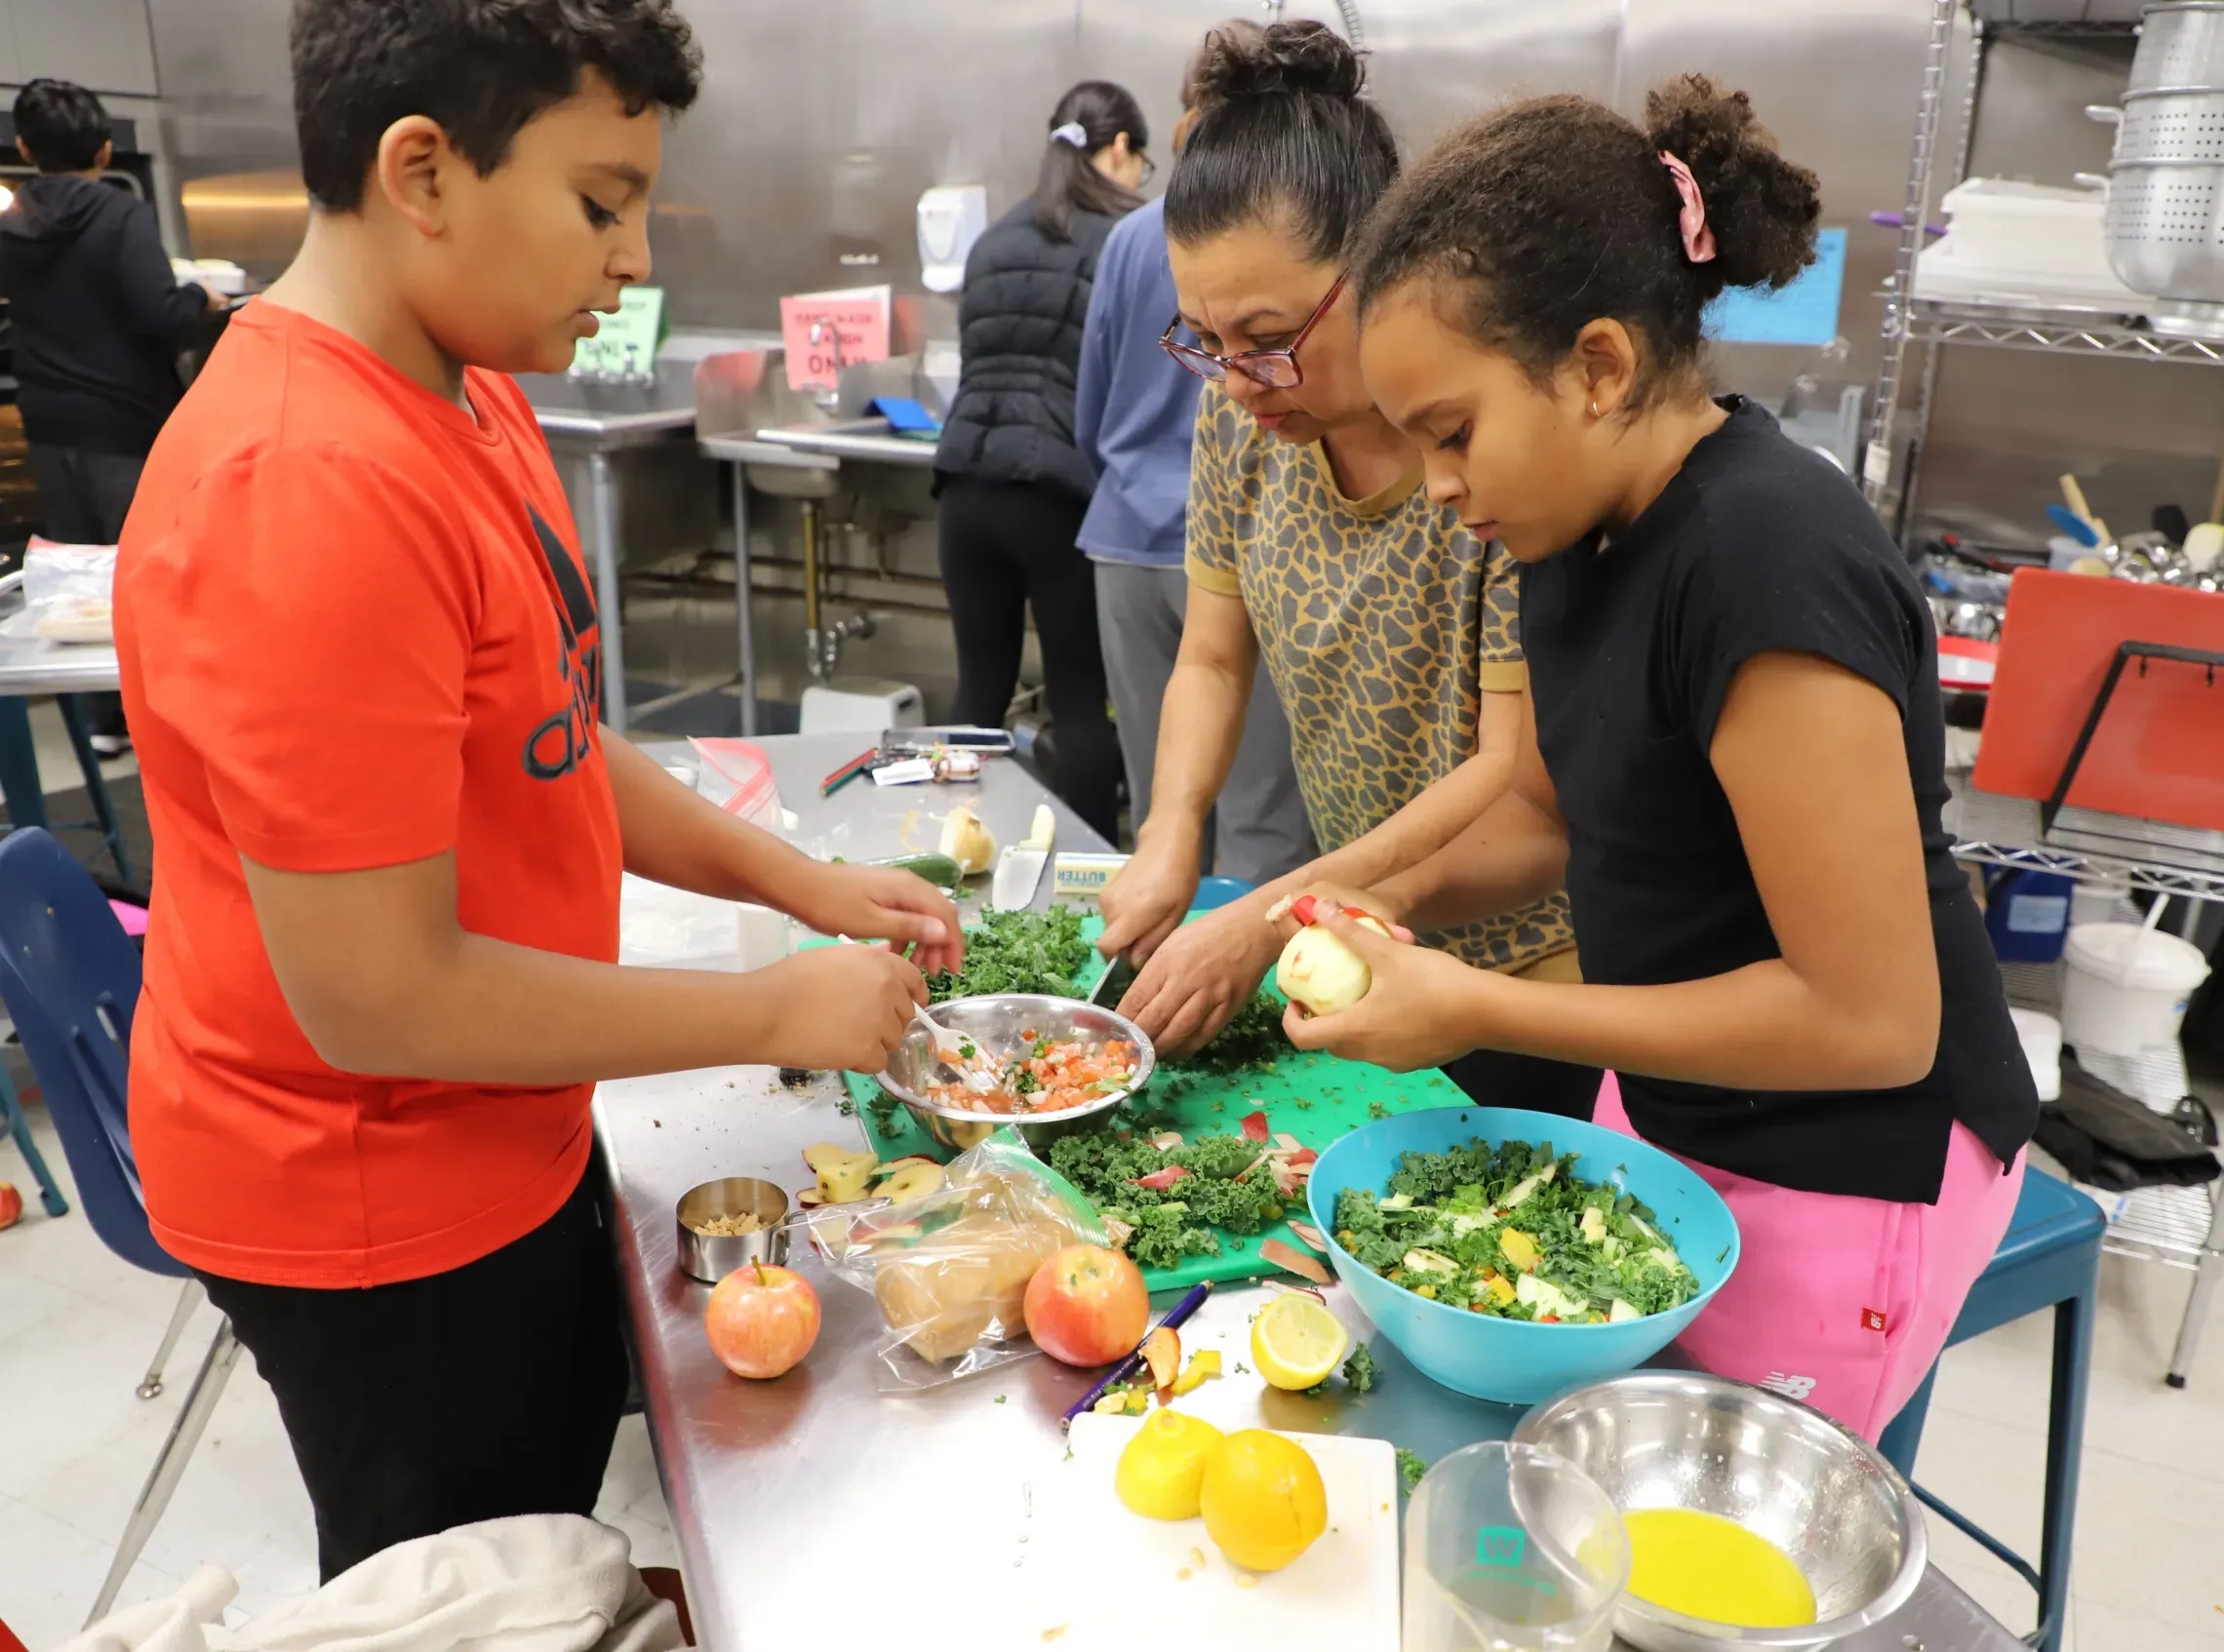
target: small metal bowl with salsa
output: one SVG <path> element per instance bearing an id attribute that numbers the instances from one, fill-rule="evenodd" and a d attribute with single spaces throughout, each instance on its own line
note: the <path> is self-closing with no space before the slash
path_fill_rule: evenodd
<path id="1" fill-rule="evenodd" d="M 1013 993 L 953 1000 L 933 1008 L 933 1017 L 952 1032 L 973 1041 L 997 1083 L 987 1094 L 971 1091 L 960 1074 L 938 1061 L 931 1034 L 916 1025 L 876 1079 L 886 1092 L 901 1103 L 938 1144 L 962 1152 L 1003 1125 L 1012 1125 L 1034 1148 L 1096 1123 L 1147 1084 L 1156 1066 L 1152 1042 L 1132 1021 L 1104 1007 L 1077 1000 Z"/>

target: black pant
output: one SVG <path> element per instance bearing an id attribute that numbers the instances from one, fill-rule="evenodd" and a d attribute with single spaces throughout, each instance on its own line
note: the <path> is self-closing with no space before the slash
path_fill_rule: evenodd
<path id="1" fill-rule="evenodd" d="M 1477 1105 L 1538 1111 L 1590 1121 L 1603 1079 L 1603 1070 L 1525 1055 L 1483 1049 L 1463 1055 L 1442 1069 Z"/>
<path id="2" fill-rule="evenodd" d="M 1003 726 L 1019 675 L 1027 610 L 1032 608 L 1057 746 L 1055 790 L 1084 820 L 1109 842 L 1117 842 L 1118 791 L 1123 760 L 1108 710 L 1108 688 L 1098 631 L 1093 570 L 1075 542 L 1088 501 L 1050 486 L 994 483 L 960 475 L 946 479 L 940 496 L 940 562 L 951 612 L 959 664 L 956 721 L 989 727 Z"/>
<path id="3" fill-rule="evenodd" d="M 527 1514 L 593 1514 L 626 1395 L 628 1373 L 613 1247 L 598 1201 L 599 1175 L 591 1169 L 559 1212 L 526 1237 L 456 1271 L 352 1291 L 271 1286 L 201 1275 L 212 1302 L 226 1315 L 274 1395 L 315 1512 L 321 1578 L 326 1581 L 393 1544 L 485 1519 Z"/>
<path id="4" fill-rule="evenodd" d="M 30 443 L 29 455 L 38 491 L 41 530 L 46 536 L 62 543 L 104 545 L 117 544 L 144 464 L 143 456 L 115 454 L 75 448 Z M 82 696 L 92 733 L 120 736 L 126 731 L 120 694 L 103 693 Z"/>

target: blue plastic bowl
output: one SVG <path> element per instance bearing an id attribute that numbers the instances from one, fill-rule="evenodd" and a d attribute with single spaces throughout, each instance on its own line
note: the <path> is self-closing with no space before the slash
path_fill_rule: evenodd
<path id="1" fill-rule="evenodd" d="M 1308 1183 L 1312 1222 L 1328 1240 L 1332 1268 L 1380 1332 L 1423 1373 L 1458 1393 L 1503 1403 L 1531 1404 L 1565 1389 L 1633 1369 L 1669 1345 L 1700 1312 L 1735 1268 L 1740 1251 L 1736 1222 L 1722 1198 L 1689 1168 L 1653 1146 L 1597 1125 L 1537 1112 L 1469 1106 L 1413 1112 L 1372 1122 L 1344 1136 L 1320 1157 Z M 1557 1153 L 1576 1152 L 1575 1174 L 1584 1181 L 1618 1186 L 1654 1210 L 1658 1225 L 1701 1283 L 1697 1295 L 1675 1310 L 1617 1324 L 1540 1324 L 1473 1314 L 1418 1296 L 1373 1273 L 1333 1240 L 1335 1197 L 1348 1186 L 1381 1194 L 1408 1152 L 1446 1152 L 1475 1140 L 1549 1142 Z"/>

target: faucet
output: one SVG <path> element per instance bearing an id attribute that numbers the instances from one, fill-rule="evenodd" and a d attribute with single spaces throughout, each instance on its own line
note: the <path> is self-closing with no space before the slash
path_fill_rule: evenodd
<path id="1" fill-rule="evenodd" d="M 832 354 L 831 364 L 836 384 L 832 389 L 819 388 L 814 390 L 814 399 L 822 410 L 831 413 L 837 408 L 839 400 L 839 380 L 846 366 L 839 330 L 829 319 L 821 318 L 812 321 L 808 334 L 808 342 L 815 349 L 822 346 L 830 346 Z"/>

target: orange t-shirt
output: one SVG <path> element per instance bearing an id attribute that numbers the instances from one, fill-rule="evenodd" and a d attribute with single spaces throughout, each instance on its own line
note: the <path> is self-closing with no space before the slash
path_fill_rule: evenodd
<path id="1" fill-rule="evenodd" d="M 239 861 L 308 874 L 380 868 L 455 851 L 459 923 L 485 937 L 615 963 L 622 849 L 598 730 L 600 630 L 564 494 L 527 401 L 505 376 L 468 370 L 469 413 L 425 390 L 347 337 L 298 313 L 258 300 L 239 314 L 153 448 L 124 531 L 115 587 L 122 684 L 158 858 L 142 998 L 131 1046 L 130 1126 L 155 1238 L 179 1260 L 222 1277 L 301 1287 L 361 1287 L 453 1270 L 522 1237 L 555 1212 L 576 1185 L 590 1151 L 589 1085 L 530 1088 L 348 1076 L 318 1059 L 279 993 Z"/>

